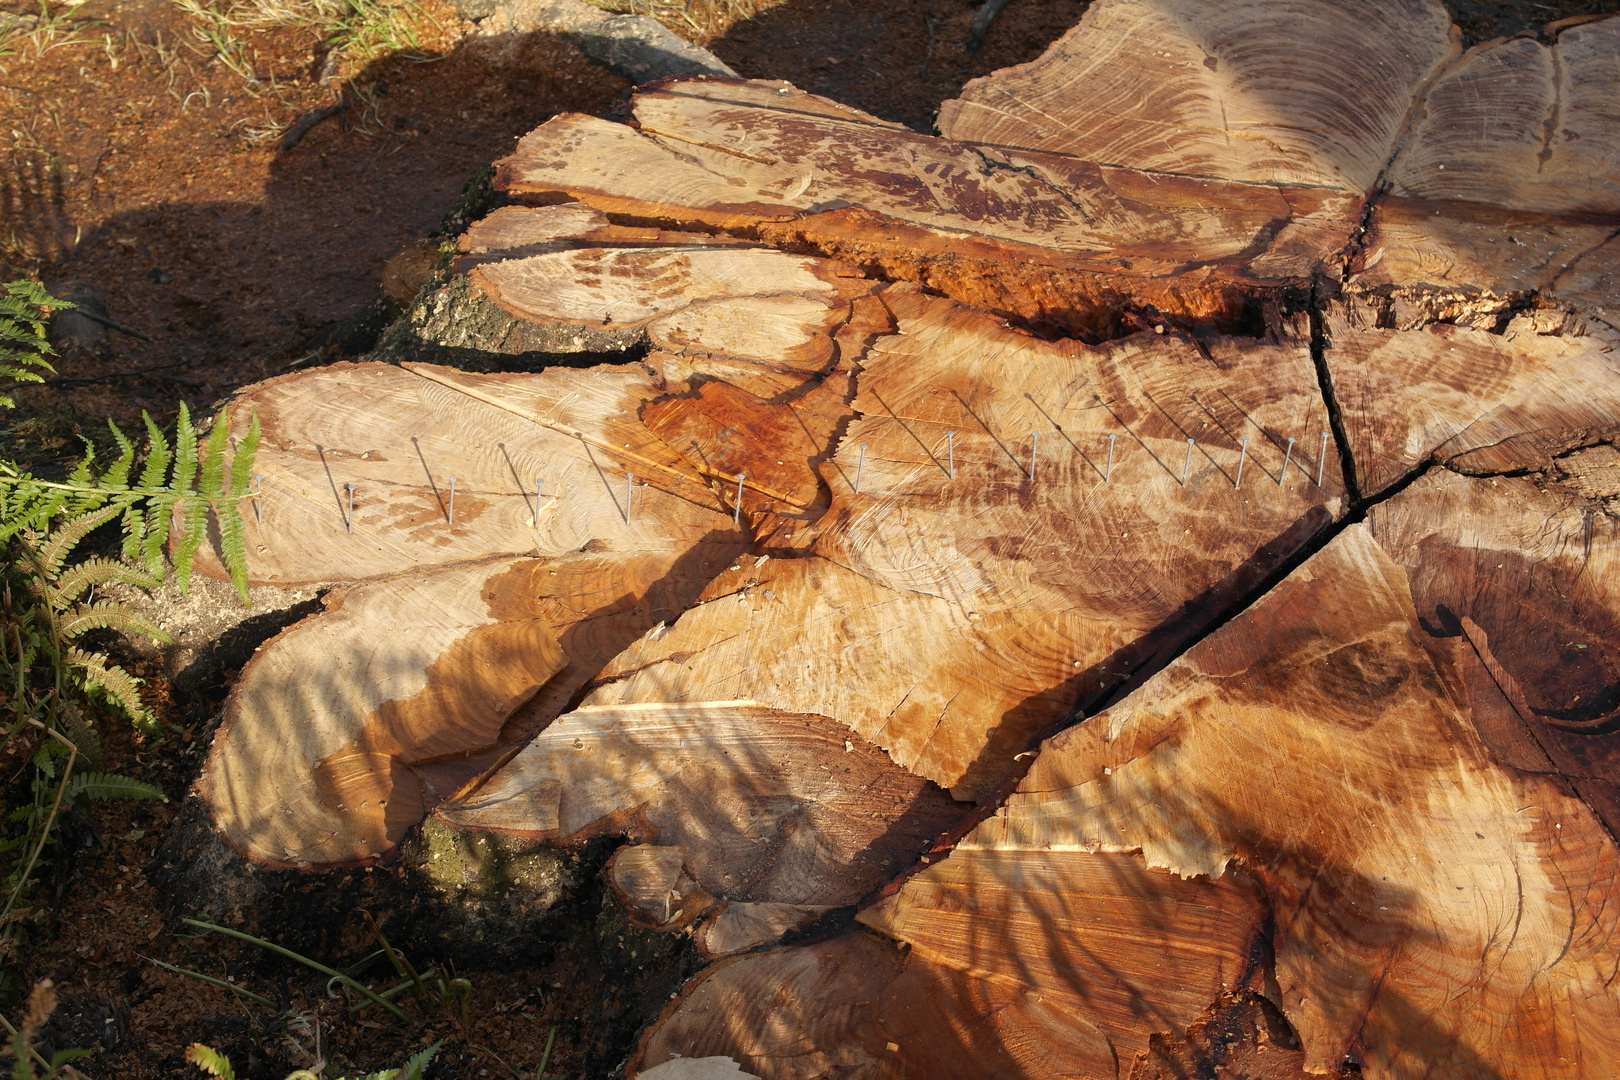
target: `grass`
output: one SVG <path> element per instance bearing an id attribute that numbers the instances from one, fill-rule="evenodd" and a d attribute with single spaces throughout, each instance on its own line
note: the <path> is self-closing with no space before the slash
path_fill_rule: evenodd
<path id="1" fill-rule="evenodd" d="M 190 19 L 196 41 L 252 87 L 259 83 L 252 52 L 242 35 L 280 29 L 302 29 L 327 44 L 333 58 L 358 65 L 387 54 L 417 52 L 422 47 L 417 25 L 426 17 L 415 0 L 170 0 Z"/>
<path id="2" fill-rule="evenodd" d="M 102 39 L 92 36 L 79 36 L 79 32 L 101 24 L 97 21 L 80 20 L 75 17 L 83 0 L 53 6 L 46 0 L 39 0 L 37 14 L 21 15 L 0 11 L 0 57 L 17 56 L 42 57 L 53 49 L 89 44 L 100 44 Z"/>

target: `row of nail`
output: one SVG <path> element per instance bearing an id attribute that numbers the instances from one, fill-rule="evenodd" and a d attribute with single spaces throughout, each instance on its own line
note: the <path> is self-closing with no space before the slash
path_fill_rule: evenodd
<path id="1" fill-rule="evenodd" d="M 1322 432 L 1314 484 L 1319 488 L 1323 485 L 1330 433 Z M 1193 456 L 1197 446 L 1196 438 L 1188 437 L 1186 441 L 1186 451 L 1180 483 L 1185 487 L 1189 483 Z M 1030 432 L 1030 452 L 1027 477 L 1031 482 L 1035 481 L 1039 446 L 1040 432 Z M 1107 455 L 1105 468 L 1102 472 L 1104 482 L 1110 482 L 1115 460 L 1117 434 L 1108 434 L 1107 439 Z M 1234 488 L 1240 487 L 1248 454 L 1249 438 L 1245 436 L 1239 439 L 1239 456 L 1234 481 Z M 946 432 L 947 477 L 954 480 L 956 476 L 954 449 L 955 432 Z M 860 444 L 853 489 L 856 494 L 861 493 L 867 444 Z M 1286 442 L 1284 460 L 1276 481 L 1279 487 L 1283 484 L 1297 440 L 1289 437 Z M 1303 472 L 1306 467 L 1302 464 L 1298 467 Z"/>

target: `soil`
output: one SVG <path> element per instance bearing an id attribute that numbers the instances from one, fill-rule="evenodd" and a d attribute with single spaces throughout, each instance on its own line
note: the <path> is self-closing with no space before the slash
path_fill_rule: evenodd
<path id="1" fill-rule="evenodd" d="M 297 365 L 362 354 L 427 276 L 441 241 L 465 225 L 464 189 L 519 136 L 558 111 L 608 112 L 626 85 L 558 36 L 487 37 L 442 0 L 419 0 L 419 48 L 341 69 L 323 86 L 327 47 L 311 32 L 289 29 L 247 35 L 255 83 L 222 64 L 171 0 L 85 0 L 44 51 L 24 41 L 0 65 L 0 280 L 36 275 L 59 289 L 80 281 L 105 298 L 107 318 L 124 328 L 63 356 L 52 384 L 19 392 L 20 408 L 0 421 L 4 453 L 42 468 L 57 466 L 110 417 L 127 427 L 145 410 L 167 422 L 180 400 L 205 413 L 234 390 Z M 250 885 L 276 897 L 265 933 L 337 965 L 356 962 L 376 947 L 362 910 L 379 916 L 414 963 L 439 965 L 472 983 L 467 1017 L 412 1006 L 408 1025 L 370 1010 L 354 1015 L 301 967 L 178 922 L 198 895 L 242 884 L 207 880 L 210 862 L 176 869 L 197 831 L 196 803 L 185 798 L 232 677 L 258 644 L 314 607 L 313 593 L 264 604 L 245 622 L 222 593 L 175 653 L 128 658 L 163 722 L 162 736 L 140 740 L 116 717 L 100 717 L 104 768 L 158 784 L 170 803 L 109 803 L 68 817 L 39 892 L 46 900 L 0 1006 L 11 1017 L 33 979 L 52 978 L 63 1001 L 46 1034 L 52 1045 L 94 1047 L 82 1070 L 92 1077 L 197 1077 L 182 1050 L 199 1040 L 231 1053 L 242 1077 L 273 1078 L 324 1059 L 328 1077 L 399 1065 L 414 1049 L 445 1040 L 431 1077 L 533 1076 L 552 1030 L 551 1075 L 608 1076 L 694 961 L 682 945 L 635 930 L 604 900 L 598 871 L 607 850 L 583 850 L 553 870 L 572 890 L 525 949 L 488 948 L 446 935 L 457 909 L 403 910 L 423 862 L 308 881 L 263 874 Z M 1083 14 L 1087 0 L 1011 0 L 976 53 L 966 48 L 976 4 L 955 0 L 786 0 L 720 31 L 706 44 L 744 76 L 780 78 L 924 131 L 966 80 L 1036 56 Z M 1525 31 L 1564 17 L 1620 10 L 1620 0 L 1453 0 L 1452 10 L 1469 43 Z M 201 971 L 278 1000 L 272 1010 L 161 967 L 158 962 Z M 278 145 L 291 124 L 339 101 L 345 106 L 285 150 Z M 1165 1048 L 1153 1067 L 1182 1076 L 1181 1049 Z M 19 795 L 20 758 L 6 758 L 7 802 Z M 14 0 L 0 10 L 38 11 Z"/>

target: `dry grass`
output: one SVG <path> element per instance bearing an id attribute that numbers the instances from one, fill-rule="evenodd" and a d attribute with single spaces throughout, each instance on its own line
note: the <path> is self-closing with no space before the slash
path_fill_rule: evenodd
<path id="1" fill-rule="evenodd" d="M 334 68 L 337 63 L 362 64 L 384 54 L 418 52 L 421 48 L 421 25 L 430 19 L 415 0 L 171 0 L 190 18 L 198 43 L 213 51 L 225 65 L 250 84 L 258 83 L 253 56 L 243 34 L 291 28 L 306 31 L 329 46 Z"/>

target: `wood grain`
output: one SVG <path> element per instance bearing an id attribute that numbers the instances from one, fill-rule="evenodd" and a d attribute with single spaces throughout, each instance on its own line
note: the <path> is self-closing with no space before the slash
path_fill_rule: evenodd
<path id="1" fill-rule="evenodd" d="M 887 880 L 959 818 L 959 811 L 942 791 L 893 764 L 881 751 L 825 717 L 774 710 L 749 701 L 714 701 L 690 704 L 586 705 L 551 724 L 476 791 L 438 809 L 438 816 L 457 826 L 569 842 L 600 835 L 622 835 L 641 845 L 658 845 L 662 875 L 646 865 L 617 867 L 613 879 L 651 910 L 658 894 L 648 874 L 676 888 L 683 874 L 720 907 L 710 914 L 706 904 L 687 914 L 705 917 L 697 932 L 700 948 L 714 956 L 769 941 L 835 907 L 854 904 Z M 670 914 L 655 925 L 679 929 Z"/>

